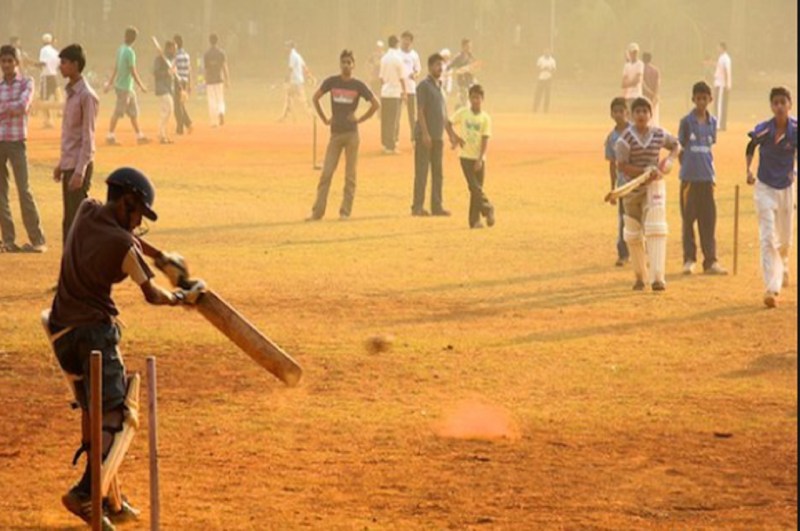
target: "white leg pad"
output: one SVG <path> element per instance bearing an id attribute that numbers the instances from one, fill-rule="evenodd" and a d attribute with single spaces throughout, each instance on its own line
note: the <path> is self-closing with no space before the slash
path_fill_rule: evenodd
<path id="1" fill-rule="evenodd" d="M 647 200 L 644 215 L 644 230 L 646 237 L 646 245 L 650 268 L 649 283 L 658 282 L 665 283 L 666 255 L 666 238 L 668 231 L 666 208 L 666 184 L 664 178 L 650 183 L 647 189 Z"/>
<path id="2" fill-rule="evenodd" d="M 663 178 L 650 183 L 647 188 L 647 196 L 646 205 L 644 211 L 644 231 L 646 236 L 657 235 L 666 236 L 668 232 L 666 205 L 666 184 Z"/>
<path id="3" fill-rule="evenodd" d="M 645 253 L 644 240 L 644 236 L 640 222 L 634 218 L 626 215 L 624 218 L 623 238 L 628 247 L 630 255 L 632 267 L 637 278 L 644 280 L 647 275 L 647 263 Z"/>
<path id="4" fill-rule="evenodd" d="M 81 375 L 76 375 L 65 372 L 62 368 L 57 359 L 56 361 L 64 376 L 68 388 L 73 399 L 69 402 L 72 409 L 76 409 L 79 407 L 78 388 L 83 384 L 79 383 L 84 379 Z M 40 316 L 40 320 L 46 336 L 52 348 L 52 351 L 55 356 L 55 349 L 54 345 L 55 341 L 73 329 L 68 328 L 54 335 L 50 333 L 49 323 L 50 309 L 46 309 L 41 312 Z"/>
<path id="5" fill-rule="evenodd" d="M 127 393 L 125 401 L 126 410 L 121 431 L 116 433 L 111 447 L 103 463 L 102 469 L 101 482 L 102 494 L 106 496 L 128 450 L 139 424 L 140 377 L 138 373 L 134 373 L 129 376 Z"/>
<path id="6" fill-rule="evenodd" d="M 667 244 L 667 239 L 665 235 L 647 236 L 647 255 L 650 267 L 649 283 L 657 282 L 665 283 L 666 250 Z"/>

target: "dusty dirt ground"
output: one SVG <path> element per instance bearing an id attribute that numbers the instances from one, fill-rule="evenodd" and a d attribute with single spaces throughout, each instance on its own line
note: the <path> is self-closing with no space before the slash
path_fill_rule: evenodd
<path id="1" fill-rule="evenodd" d="M 793 529 L 797 515 L 797 299 L 794 284 L 782 294 L 777 311 L 762 308 L 756 221 L 749 188 L 742 186 L 739 275 L 726 277 L 682 276 L 676 171 L 669 179 L 669 286 L 665 294 L 633 293 L 630 267 L 615 268 L 615 211 L 601 201 L 609 181 L 601 147 L 610 125 L 605 103 L 541 116 L 495 112 L 486 189 L 497 209 L 497 226 L 479 231 L 467 229 L 467 191 L 454 154 L 446 154 L 445 199 L 453 218 L 410 218 L 412 158 L 404 121 L 400 156 L 379 156 L 377 120 L 363 126 L 358 191 L 352 220 L 336 220 L 343 176 L 337 172 L 325 222 L 305 224 L 319 176 L 311 170 L 310 121 L 276 124 L 277 109 L 263 110 L 253 95 L 233 95 L 227 125 L 215 131 L 207 127 L 202 99 L 192 103 L 198 130 L 170 146 L 134 146 L 128 123 L 119 125 L 120 148 L 99 147 L 92 196 L 104 197 L 103 177 L 120 164 L 144 169 L 156 183 L 159 218 L 147 238 L 163 249 L 183 252 L 195 272 L 301 362 L 306 372 L 299 388 L 286 389 L 190 310 L 148 307 L 132 283 L 115 290 L 124 323 L 122 349 L 131 370 L 144 371 L 145 356 L 158 356 L 162 519 L 165 529 Z M 51 247 L 45 255 L 0 255 L 0 529 L 78 529 L 81 523 L 61 508 L 60 497 L 80 473 L 68 463 L 78 443 L 79 416 L 67 408 L 65 387 L 37 322 L 40 310 L 50 305 L 60 257 L 61 190 L 48 177 L 57 156 L 57 135 L 32 118 L 29 148 L 32 182 Z M 761 99 L 721 136 L 717 149 L 720 260 L 732 267 L 733 185 L 743 182 L 745 130 L 769 108 Z M 450 411 L 464 400 L 502 408 L 513 436 L 491 441 L 443 437 L 440 430 Z M 144 514 L 130 530 L 148 527 L 147 432 L 142 429 L 122 470 L 123 489 Z M 389 352 L 369 353 L 364 341 L 379 333 L 395 337 Z M 664 123 L 675 132 L 685 99 L 663 107 Z M 156 109 L 146 95 L 145 128 L 155 136 Z M 101 144 L 112 102 L 105 97 L 97 134 Z M 20 244 L 25 241 L 16 199 L 12 194 Z M 320 132 L 320 159 L 327 136 Z"/>

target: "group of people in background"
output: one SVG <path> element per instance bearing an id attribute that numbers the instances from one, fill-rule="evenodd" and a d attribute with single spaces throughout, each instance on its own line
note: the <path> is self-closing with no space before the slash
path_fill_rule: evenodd
<path id="1" fill-rule="evenodd" d="M 64 241 L 80 204 L 88 197 L 94 166 L 96 121 L 98 116 L 100 98 L 83 74 L 87 64 L 86 52 L 79 44 L 72 44 L 58 51 L 52 34 L 44 34 L 38 62 L 19 49 L 20 40 L 12 37 L 12 43 L 0 47 L 0 60 L 3 76 L 0 86 L 0 230 L 2 237 L 0 252 L 22 252 L 41 253 L 47 250 L 37 205 L 30 188 L 28 173 L 27 149 L 28 117 L 35 98 L 35 83 L 26 73 L 33 67 L 41 68 L 39 101 L 44 102 L 45 128 L 54 127 L 52 118 L 57 105 L 62 116 L 60 157 L 52 173 L 54 181 L 61 184 L 63 205 L 62 236 Z M 186 106 L 186 95 L 191 94 L 193 83 L 190 57 L 184 48 L 181 36 L 176 34 L 173 39 L 165 42 L 154 62 L 152 70 L 155 83 L 155 94 L 160 100 L 159 140 L 163 145 L 172 143 L 169 132 L 170 119 L 174 116 L 176 134 L 192 133 L 193 123 Z M 136 135 L 138 144 L 150 143 L 139 124 L 139 108 L 136 89 L 144 93 L 148 90 L 137 68 L 136 52 L 133 47 L 139 32 L 131 26 L 125 30 L 123 43 L 117 50 L 112 74 L 104 87 L 104 93 L 114 89 L 116 97 L 106 139 L 107 145 L 120 145 L 115 132 L 119 120 L 127 115 Z M 205 88 L 209 104 L 209 117 L 212 127 L 223 125 L 225 112 L 224 87 L 230 82 L 225 53 L 218 46 L 218 37 L 212 34 L 209 38 L 210 47 L 204 57 Z M 23 221 L 29 241 L 21 246 L 16 243 L 16 233 L 8 198 L 10 181 L 9 164 L 13 173 L 19 197 Z M 61 96 L 58 74 L 66 81 L 65 96 Z"/>
<path id="2" fill-rule="evenodd" d="M 338 218 L 345 221 L 351 215 L 356 186 L 357 160 L 359 144 L 358 125 L 381 109 L 381 140 L 385 154 L 397 154 L 403 104 L 407 109 L 411 141 L 414 151 L 414 174 L 411 216 L 450 216 L 450 212 L 443 207 L 443 160 L 446 132 L 451 146 L 460 148 L 461 165 L 470 193 L 470 203 L 468 220 L 470 228 L 482 228 L 481 217 L 485 217 L 488 226 L 495 225 L 494 208 L 484 194 L 485 160 L 491 129 L 491 118 L 482 108 L 484 91 L 466 67 L 473 63 L 470 40 L 464 38 L 461 54 L 455 59 L 457 83 L 471 83 L 467 88 L 468 105 L 459 107 L 451 118 L 448 112 L 444 78 L 447 60 L 441 53 L 432 54 L 427 61 L 428 75 L 421 79 L 422 65 L 418 54 L 413 48 L 414 35 L 406 30 L 401 36 L 391 35 L 388 39 L 388 51 L 381 54 L 381 40 L 369 61 L 370 72 L 379 76 L 373 87 L 380 89 L 380 98 L 363 82 L 353 77 L 355 57 L 352 51 L 344 50 L 340 55 L 340 74 L 326 78 L 313 96 L 314 108 L 323 123 L 330 126 L 331 133 L 313 207 L 307 221 L 319 221 L 324 217 L 332 178 L 343 152 L 345 156 L 345 185 Z M 325 114 L 319 100 L 330 93 L 331 117 Z M 370 103 L 369 111 L 358 117 L 356 113 L 361 98 Z M 431 178 L 430 210 L 424 208 L 429 173 Z"/>
<path id="3" fill-rule="evenodd" d="M 610 188 L 620 187 L 639 175 L 651 171 L 649 179 L 618 203 L 611 201 L 618 208 L 617 267 L 632 262 L 636 279 L 634 289 L 643 290 L 648 279 L 654 292 L 666 289 L 665 277 L 646 273 L 649 268 L 663 269 L 666 221 L 650 219 L 657 208 L 653 199 L 654 182 L 661 181 L 675 159 L 681 163 L 679 199 L 682 222 L 683 275 L 694 274 L 698 259 L 695 224 L 699 233 L 703 273 L 713 275 L 727 275 L 727 271 L 718 261 L 716 235 L 717 211 L 715 196 L 716 174 L 712 149 L 727 119 L 727 103 L 732 83 L 731 62 L 725 43 L 720 43 L 713 88 L 702 80 L 692 86 L 693 109 L 681 119 L 677 137 L 673 137 L 658 125 L 657 102 L 660 77 L 656 68 L 648 74 L 649 54 L 638 60 L 639 46 L 632 42 L 627 48 L 627 60 L 623 70 L 622 95 L 611 100 L 610 111 L 615 125 L 605 141 L 605 157 L 609 163 Z M 789 262 L 794 216 L 797 149 L 797 120 L 791 116 L 792 96 L 788 88 L 780 86 L 770 90 L 769 99 L 773 117 L 757 125 L 748 135 L 750 139 L 746 149 L 747 184 L 755 187 L 754 198 L 758 217 L 761 266 L 765 290 L 763 301 L 768 308 L 775 308 L 780 291 L 790 283 Z M 754 174 L 751 168 L 755 150 L 760 149 L 758 172 Z M 670 155 L 659 162 L 659 151 L 663 148 L 670 149 Z M 709 111 L 716 96 L 716 116 Z M 665 205 L 661 196 L 659 206 Z"/>

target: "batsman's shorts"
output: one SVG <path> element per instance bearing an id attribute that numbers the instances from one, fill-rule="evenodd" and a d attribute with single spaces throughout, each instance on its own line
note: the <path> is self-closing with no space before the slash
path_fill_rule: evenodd
<path id="1" fill-rule="evenodd" d="M 120 328 L 115 324 L 97 323 L 90 325 L 76 327 L 55 341 L 54 347 L 59 363 L 65 372 L 82 377 L 81 385 L 77 385 L 76 393 L 79 404 L 84 409 L 88 409 L 88 398 L 90 394 L 90 353 L 95 350 L 102 352 L 103 392 L 103 411 L 109 411 L 121 407 L 124 403 L 127 390 L 124 364 L 117 346 L 121 337 Z"/>

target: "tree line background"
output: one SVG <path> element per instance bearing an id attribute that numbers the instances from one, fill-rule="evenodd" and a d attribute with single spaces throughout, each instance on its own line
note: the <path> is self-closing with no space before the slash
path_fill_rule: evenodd
<path id="1" fill-rule="evenodd" d="M 711 75 L 719 41 L 727 41 L 734 63 L 734 81 L 741 89 L 759 77 L 771 76 L 793 83 L 797 76 L 797 2 L 793 0 L 673 0 L 669 2 L 650 0 L 161 0 L 0 0 L 0 32 L 22 37 L 25 50 L 33 56 L 39 48 L 41 33 L 55 33 L 59 46 L 78 41 L 86 47 L 92 68 L 99 72 L 108 71 L 126 25 L 136 25 L 140 31 L 139 53 L 152 54 L 149 35 L 157 35 L 162 41 L 177 32 L 183 34 L 188 50 L 198 58 L 207 47 L 207 34 L 217 32 L 237 78 L 279 79 L 285 74 L 285 40 L 294 39 L 312 69 L 320 75 L 336 71 L 338 52 L 345 47 L 355 50 L 359 64 L 363 66 L 376 41 L 409 29 L 416 35 L 416 46 L 423 57 L 446 46 L 455 53 L 463 36 L 473 39 L 475 54 L 486 62 L 481 78 L 511 87 L 534 83 L 536 58 L 552 43 L 559 66 L 559 80 L 618 83 L 626 44 L 637 40 L 644 51 L 650 51 L 666 79 L 694 79 Z"/>

